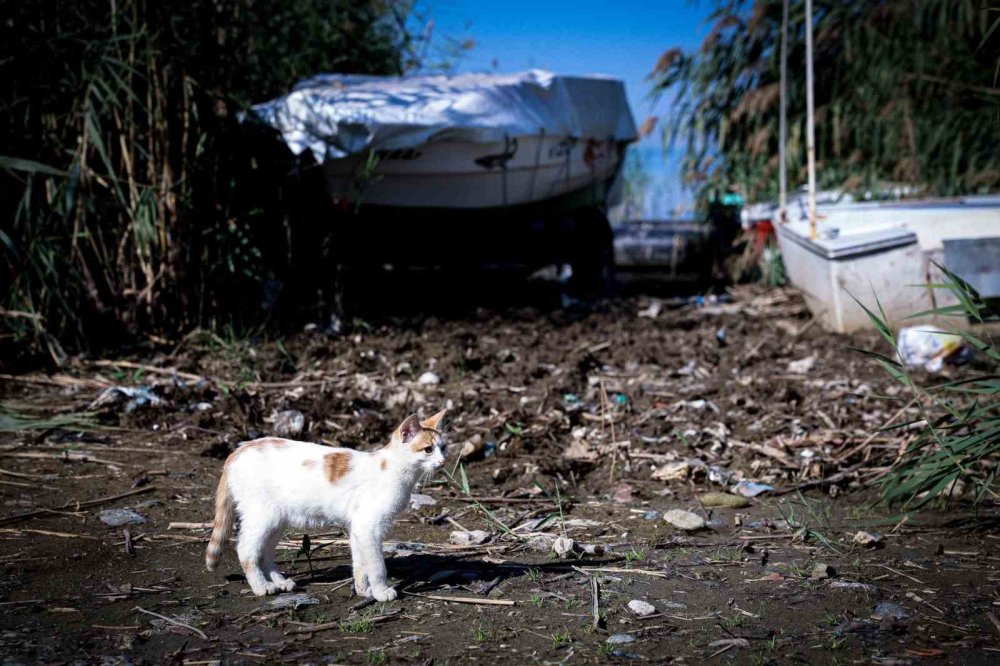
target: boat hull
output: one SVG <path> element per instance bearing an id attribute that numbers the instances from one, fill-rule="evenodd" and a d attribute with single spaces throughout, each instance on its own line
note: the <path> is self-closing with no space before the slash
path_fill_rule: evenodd
<path id="1" fill-rule="evenodd" d="M 911 316 L 917 313 L 957 304 L 957 300 L 947 289 L 935 289 L 928 286 L 946 280 L 937 265 L 943 265 L 963 278 L 969 266 L 959 255 L 945 256 L 945 243 L 958 239 L 979 239 L 980 243 L 1000 237 L 1000 201 L 992 198 L 969 198 L 956 200 L 887 204 L 854 204 L 821 209 L 817 239 L 810 239 L 808 225 L 801 220 L 775 225 L 789 282 L 801 290 L 810 310 L 824 328 L 839 332 L 849 332 L 874 327 L 864 308 L 879 312 L 880 307 L 894 328 L 915 323 L 928 323 L 965 328 L 970 324 L 962 317 L 943 318 L 939 315 Z"/>
<path id="2" fill-rule="evenodd" d="M 608 183 L 619 170 L 626 143 L 611 140 L 579 139 L 539 135 L 515 137 L 496 143 L 434 141 L 415 148 L 375 152 L 326 162 L 323 167 L 329 191 L 334 198 L 379 206 L 472 209 L 515 206 L 554 199 L 573 192 L 592 190 L 590 205 L 605 204 Z"/>

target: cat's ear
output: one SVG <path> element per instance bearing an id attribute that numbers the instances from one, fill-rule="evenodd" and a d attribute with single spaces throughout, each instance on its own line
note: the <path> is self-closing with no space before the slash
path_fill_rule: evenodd
<path id="1" fill-rule="evenodd" d="M 440 430 L 439 426 L 448 410 L 444 409 L 420 423 L 422 427 L 435 430 Z"/>
<path id="2" fill-rule="evenodd" d="M 404 442 L 408 442 L 421 433 L 423 429 L 416 414 L 412 414 L 404 420 L 396 430 L 394 434 L 399 441 Z"/>

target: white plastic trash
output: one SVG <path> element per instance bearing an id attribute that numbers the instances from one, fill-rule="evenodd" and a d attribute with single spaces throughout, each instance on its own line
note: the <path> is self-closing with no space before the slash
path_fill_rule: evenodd
<path id="1" fill-rule="evenodd" d="M 945 361 L 953 364 L 966 361 L 971 351 L 960 335 L 946 331 L 933 325 L 920 325 L 900 329 L 897 338 L 899 360 L 909 368 L 922 367 L 928 372 L 935 373 L 941 370 Z"/>

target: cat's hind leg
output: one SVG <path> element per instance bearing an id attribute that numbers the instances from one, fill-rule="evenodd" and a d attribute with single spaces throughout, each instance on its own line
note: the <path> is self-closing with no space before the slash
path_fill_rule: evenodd
<path id="1" fill-rule="evenodd" d="M 264 552 L 263 569 L 267 577 L 275 586 L 279 591 L 290 592 L 295 589 L 296 585 L 295 581 L 285 577 L 279 571 L 275 562 L 276 549 L 284 531 L 284 526 L 279 526 L 268 534 Z"/>
<path id="2" fill-rule="evenodd" d="M 240 526 L 237 545 L 237 552 L 241 566 L 246 575 L 247 581 L 255 595 L 260 596 L 277 593 L 278 589 L 276 585 L 268 579 L 264 567 L 267 558 L 271 558 L 266 553 L 269 529 L 265 526 L 251 519 L 242 521 Z"/>

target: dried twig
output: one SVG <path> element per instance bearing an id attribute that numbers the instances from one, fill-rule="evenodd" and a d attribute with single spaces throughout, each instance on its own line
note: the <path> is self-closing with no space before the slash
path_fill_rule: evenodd
<path id="1" fill-rule="evenodd" d="M 181 622 L 172 618 L 150 611 L 149 611 L 137 606 L 134 610 L 156 617 L 173 625 L 188 629 L 204 640 L 208 640 L 208 637 L 200 630 L 190 625 Z"/>
<path id="2" fill-rule="evenodd" d="M 403 591 L 402 594 L 408 596 L 412 596 L 441 601 L 470 604 L 481 605 L 514 606 L 516 602 L 512 600 L 474 598 L 466 597 L 458 597 L 434 595 Z"/>
<path id="3" fill-rule="evenodd" d="M 99 498 L 82 502 L 70 501 L 56 509 L 40 509 L 25 513 L 0 518 L 0 524 L 4 524 L 56 513 L 61 510 L 73 508 L 75 512 L 85 508 L 90 508 L 135 495 L 151 492 L 157 489 L 155 486 L 147 486 L 116 495 Z"/>

